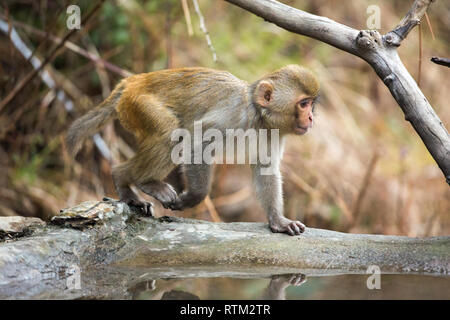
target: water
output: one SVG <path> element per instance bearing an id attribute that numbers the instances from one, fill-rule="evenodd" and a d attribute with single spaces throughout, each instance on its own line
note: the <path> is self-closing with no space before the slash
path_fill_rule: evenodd
<path id="1" fill-rule="evenodd" d="M 78 274 L 67 275 L 63 272 L 57 273 L 44 279 L 33 277 L 26 281 L 11 283 L 7 285 L 0 285 L 0 299 L 126 299 L 149 300 L 172 299 L 221 299 L 226 300 L 257 299 L 292 299 L 296 300 L 307 299 L 450 299 L 450 276 L 418 274 L 380 274 L 379 289 L 369 289 L 367 285 L 370 274 L 330 274 L 331 270 L 303 270 L 299 273 L 289 269 L 259 268 L 208 267 L 143 268 L 109 266 L 97 269 L 78 270 Z M 376 285 L 372 277 L 368 284 Z"/>
<path id="2" fill-rule="evenodd" d="M 153 282 L 142 282 L 131 287 L 128 291 L 133 299 L 198 299 L 290 299 L 294 300 L 305 299 L 450 299 L 450 278 L 446 277 L 419 275 L 381 275 L 381 288 L 369 290 L 366 284 L 368 275 L 346 275 L 324 276 L 306 277 L 306 281 L 298 286 L 285 284 L 273 285 L 274 281 L 279 281 L 279 279 L 267 279 L 209 278 L 172 279 L 160 279 Z M 289 276 L 284 279 L 288 280 Z"/>

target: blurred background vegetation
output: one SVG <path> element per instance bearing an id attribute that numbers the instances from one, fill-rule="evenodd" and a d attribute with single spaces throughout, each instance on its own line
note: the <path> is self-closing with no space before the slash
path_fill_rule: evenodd
<path id="1" fill-rule="evenodd" d="M 213 54 L 200 27 L 200 19 L 191 0 L 186 1 L 187 9 L 180 0 L 107 0 L 88 23 L 69 39 L 61 53 L 45 69 L 55 84 L 51 88 L 37 75 L 0 112 L 0 215 L 36 216 L 47 219 L 60 210 L 81 201 L 100 199 L 104 196 L 116 197 L 110 173 L 113 165 L 133 155 L 134 139 L 117 123 L 112 123 L 101 134 L 112 155 L 110 160 L 101 145 L 89 140 L 74 161 L 65 150 L 63 137 L 71 122 L 104 99 L 121 78 L 130 74 L 177 67 L 202 66 L 224 69 L 247 81 L 254 81 L 264 74 L 287 64 L 295 63 L 307 66 L 316 73 L 322 86 L 315 127 L 307 136 L 288 138 L 283 161 L 285 215 L 293 219 L 299 219 L 309 226 L 343 231 L 422 236 L 450 234 L 450 191 L 440 170 L 384 85 L 364 61 L 318 41 L 288 32 L 224 1 L 214 0 L 198 0 L 218 61 L 213 62 Z M 69 31 L 66 26 L 66 8 L 75 3 L 81 8 L 82 19 L 99 1 L 47 0 L 9 0 L 0 2 L 0 19 L 9 24 L 9 32 L 0 32 L 0 100 L 4 99 L 34 67 L 10 41 L 13 28 L 25 46 L 42 61 Z M 226 221 L 265 221 L 265 216 L 252 194 L 250 170 L 243 166 L 216 165 L 211 201 L 175 215 Z M 434 39 L 426 22 L 422 23 L 422 64 L 420 86 L 446 127 L 450 124 L 449 70 L 428 61 L 433 56 L 449 56 L 450 1 L 436 1 L 428 12 Z M 367 7 L 374 4 L 381 8 L 381 32 L 385 33 L 397 24 L 408 10 L 413 1 L 342 0 L 282 1 L 310 13 L 325 16 L 358 29 L 366 29 Z M 415 28 L 399 49 L 400 55 L 411 74 L 417 79 L 419 62 L 419 28 Z M 175 214 L 155 203 L 157 216 Z"/>

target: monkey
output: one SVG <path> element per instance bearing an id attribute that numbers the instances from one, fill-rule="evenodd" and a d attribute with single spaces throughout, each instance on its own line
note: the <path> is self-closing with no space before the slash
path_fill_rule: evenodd
<path id="1" fill-rule="evenodd" d="M 66 144 L 70 153 L 75 156 L 80 149 L 84 140 L 98 131 L 110 120 L 118 118 L 121 125 L 135 136 L 138 145 L 135 156 L 111 170 L 115 187 L 121 201 L 144 212 L 148 212 L 152 204 L 140 200 L 130 188 L 132 184 L 161 203 L 164 208 L 182 210 L 199 204 L 208 194 L 211 187 L 212 165 L 207 163 L 193 164 L 176 164 L 171 161 L 171 151 L 177 142 L 171 140 L 171 134 L 175 129 L 183 128 L 192 132 L 195 121 L 201 121 L 204 128 L 214 128 L 223 132 L 227 129 L 276 129 L 279 134 L 281 147 L 275 157 L 273 174 L 260 174 L 267 165 L 260 162 L 251 165 L 256 194 L 268 218 L 271 232 L 298 235 L 305 231 L 305 224 L 291 220 L 283 216 L 282 178 L 279 167 L 284 146 L 284 137 L 289 134 L 305 135 L 313 125 L 315 103 L 319 90 L 317 77 L 309 69 L 296 65 L 288 65 L 266 75 L 251 84 L 227 72 L 203 67 L 194 67 L 162 70 L 130 76 L 120 81 L 110 95 L 97 107 L 73 122 L 66 135 Z M 272 138 L 269 134 L 268 145 Z"/>

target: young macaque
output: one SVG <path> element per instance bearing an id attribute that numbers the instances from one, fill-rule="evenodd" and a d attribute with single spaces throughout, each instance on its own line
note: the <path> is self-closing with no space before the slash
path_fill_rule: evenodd
<path id="1" fill-rule="evenodd" d="M 237 78 L 228 72 L 204 68 L 185 68 L 157 71 L 128 77 L 122 80 L 107 99 L 96 108 L 74 122 L 67 133 L 67 145 L 73 155 L 77 153 L 85 139 L 96 132 L 111 119 L 118 118 L 123 127 L 134 134 L 139 143 L 134 157 L 112 169 L 112 175 L 120 200 L 145 212 L 151 210 L 151 204 L 141 201 L 129 187 L 132 183 L 145 193 L 157 199 L 166 209 L 179 210 L 197 205 L 208 195 L 211 185 L 212 166 L 204 162 L 197 164 L 175 164 L 171 158 L 172 149 L 178 142 L 171 139 L 172 132 L 176 129 L 181 128 L 193 131 L 194 123 L 200 120 L 204 129 L 213 128 L 225 133 L 227 129 L 273 129 L 278 129 L 281 146 L 285 135 L 290 134 L 303 135 L 312 127 L 314 103 L 320 87 L 315 76 L 308 70 L 297 65 L 288 65 L 250 84 Z M 305 227 L 300 221 L 293 221 L 283 216 L 282 182 L 279 166 L 282 150 L 282 146 L 277 154 L 271 154 L 272 159 L 276 159 L 276 163 L 271 164 L 272 174 L 261 174 L 269 166 L 259 161 L 251 164 L 257 196 L 268 216 L 271 231 L 297 235 L 305 231 Z M 269 133 L 267 144 L 271 144 Z"/>

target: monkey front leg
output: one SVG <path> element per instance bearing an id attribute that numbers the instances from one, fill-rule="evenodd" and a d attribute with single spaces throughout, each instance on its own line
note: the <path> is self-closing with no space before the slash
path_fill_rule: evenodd
<path id="1" fill-rule="evenodd" d="M 268 216 L 269 226 L 272 232 L 287 233 L 290 235 L 298 235 L 305 231 L 305 225 L 298 221 L 291 220 L 283 216 L 283 209 L 282 186 L 281 174 L 278 168 L 271 168 L 271 174 L 262 174 L 261 169 L 268 169 L 267 167 L 260 165 L 253 165 L 252 168 L 255 187 L 257 195 L 262 205 Z"/>
<path id="2" fill-rule="evenodd" d="M 182 209 L 193 207 L 201 202 L 208 194 L 211 188 L 212 166 L 207 164 L 191 164 L 187 165 L 183 165 L 182 170 L 184 174 L 186 189 L 178 197 L 175 201 L 168 205 L 169 208 L 173 210 L 184 210 Z"/>

